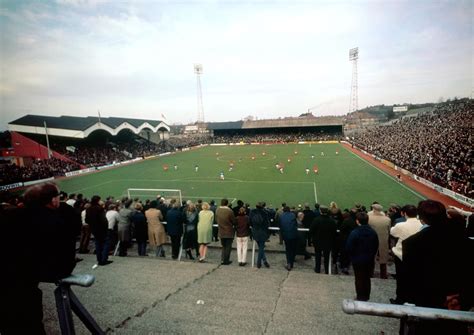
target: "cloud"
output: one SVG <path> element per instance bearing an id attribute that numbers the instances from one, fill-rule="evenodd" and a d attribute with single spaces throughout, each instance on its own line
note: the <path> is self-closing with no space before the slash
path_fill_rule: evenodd
<path id="1" fill-rule="evenodd" d="M 204 71 L 201 79 L 206 120 L 236 120 L 250 114 L 271 117 L 298 115 L 319 103 L 318 113 L 342 114 L 348 110 L 352 66 L 348 59 L 348 49 L 359 45 L 359 100 L 361 106 L 380 103 L 403 102 L 413 99 L 437 100 L 438 96 L 470 95 L 472 76 L 467 67 L 471 66 L 472 52 L 472 4 L 466 1 L 458 4 L 393 2 L 374 3 L 266 2 L 241 3 L 214 1 L 200 1 L 177 3 L 160 1 L 144 2 L 79 1 L 0 3 L 0 27 L 2 31 L 0 99 L 11 120 L 26 110 L 57 115 L 61 113 L 94 113 L 99 105 L 112 116 L 154 115 L 157 110 L 167 115 L 170 122 L 188 122 L 196 115 L 196 80 L 193 69 L 193 63 L 203 63 Z"/>

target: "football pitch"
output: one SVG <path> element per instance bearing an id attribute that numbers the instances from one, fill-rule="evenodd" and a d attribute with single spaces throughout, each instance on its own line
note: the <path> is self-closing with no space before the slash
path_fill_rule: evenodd
<path id="1" fill-rule="evenodd" d="M 356 202 L 368 206 L 374 201 L 378 201 L 386 208 L 390 203 L 405 204 L 417 204 L 423 197 L 351 152 L 339 144 L 321 144 L 297 144 L 210 146 L 142 161 L 136 163 L 58 181 L 59 188 L 69 193 L 82 193 L 87 197 L 97 194 L 104 198 L 110 195 L 119 198 L 127 194 L 127 189 L 180 189 L 184 200 L 194 200 L 201 199 L 205 201 L 215 200 L 218 205 L 220 200 L 225 197 L 234 202 L 239 198 L 253 207 L 259 200 L 278 208 L 283 201 L 292 207 L 308 202 L 312 208 L 315 202 L 327 205 L 333 200 L 342 208 L 351 208 Z M 152 199 L 156 197 L 156 193 L 138 191 L 132 194 L 144 199 Z M 277 164 L 284 166 L 282 174 L 276 166 Z M 316 165 L 318 171 L 317 175 L 313 170 Z M 224 181 L 220 177 L 220 173 L 224 173 Z M 232 163 L 234 167 L 229 171 Z M 165 198 L 170 195 L 164 193 Z"/>

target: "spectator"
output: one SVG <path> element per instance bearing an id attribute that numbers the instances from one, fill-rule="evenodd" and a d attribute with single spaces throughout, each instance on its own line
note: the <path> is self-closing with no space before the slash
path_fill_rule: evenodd
<path id="1" fill-rule="evenodd" d="M 155 248 L 155 253 L 156 257 L 165 257 L 165 252 L 163 246 L 166 242 L 166 235 L 165 230 L 161 222 L 163 219 L 162 213 L 158 208 L 158 200 L 153 200 L 150 204 L 150 208 L 145 212 L 145 216 L 148 223 L 148 235 L 150 247 Z"/>
<path id="2" fill-rule="evenodd" d="M 8 250 L 1 249 L 8 252 L 8 261 L 2 261 L 2 291 L 1 298 L 2 310 L 0 322 L 0 330 L 2 334 L 45 334 L 43 323 L 42 298 L 42 293 L 38 286 L 38 282 L 55 282 L 70 275 L 76 265 L 75 254 L 75 243 L 80 224 L 78 220 L 74 222 L 68 222 L 68 214 L 60 209 L 59 190 L 53 182 L 30 187 L 25 193 L 25 209 L 18 209 L 13 207 L 0 209 L 0 217 L 5 225 L 3 235 L 17 244 L 18 240 L 16 236 L 24 236 L 26 244 L 18 250 L 18 245 Z M 2 247 L 9 246 L 8 241 L 2 241 Z"/>
<path id="3" fill-rule="evenodd" d="M 378 247 L 377 259 L 379 263 L 380 269 L 380 278 L 384 279 L 388 278 L 387 270 L 387 266 L 389 255 L 389 241 L 391 222 L 389 218 L 383 213 L 383 207 L 379 204 L 372 204 L 372 211 L 368 214 L 369 220 L 369 224 L 376 232 L 378 236 L 379 248 Z"/>
<path id="4" fill-rule="evenodd" d="M 442 203 L 432 200 L 424 200 L 418 204 L 418 213 L 420 220 L 426 227 L 402 242 L 402 248 L 403 262 L 406 272 L 407 292 L 406 301 L 422 307 L 462 310 L 469 310 L 473 305 L 473 285 L 474 279 L 472 266 L 465 266 L 472 263 L 473 250 L 468 239 L 454 227 L 448 224 L 445 207 Z M 423 321 L 416 324 L 414 328 L 417 334 L 463 334 L 467 333 L 466 327 L 453 322 L 443 321 Z"/>
<path id="5" fill-rule="evenodd" d="M 91 233 L 94 235 L 95 241 L 95 249 L 98 265 L 104 266 L 109 264 L 113 262 L 108 260 L 109 247 L 110 243 L 108 231 L 108 223 L 103 206 L 104 206 L 104 203 L 100 201 L 100 196 L 96 195 L 91 198 L 90 207 L 86 211 L 86 215 L 85 220 L 90 226 Z"/>
<path id="6" fill-rule="evenodd" d="M 246 261 L 247 259 L 247 255 L 248 243 L 250 232 L 249 221 L 249 217 L 246 213 L 246 209 L 244 207 L 240 207 L 238 215 L 236 219 L 236 224 L 237 246 L 237 255 L 239 266 L 244 266 L 248 263 Z"/>
<path id="7" fill-rule="evenodd" d="M 347 251 L 346 244 L 347 244 L 347 240 L 351 232 L 357 227 L 356 220 L 357 208 L 352 208 L 349 213 L 349 214 L 343 221 L 340 227 L 339 238 L 339 242 L 340 258 L 339 256 L 341 271 L 342 273 L 348 275 L 349 273 L 350 260 L 350 256 Z"/>
<path id="8" fill-rule="evenodd" d="M 407 221 L 398 223 L 390 229 L 391 236 L 398 239 L 396 245 L 392 249 L 394 255 L 394 259 L 396 271 L 396 298 L 389 301 L 393 304 L 403 304 L 406 300 L 405 296 L 406 288 L 409 283 L 406 282 L 403 264 L 403 259 L 402 244 L 404 240 L 420 231 L 422 226 L 420 221 L 417 218 L 417 210 L 415 206 L 411 205 L 405 205 L 401 211 Z"/>
<path id="9" fill-rule="evenodd" d="M 180 209 L 180 204 L 173 198 L 171 202 L 171 207 L 167 214 L 167 232 L 170 237 L 172 250 L 172 258 L 176 260 L 179 256 L 179 252 L 181 245 L 181 239 L 183 232 L 183 223 L 185 222 L 185 218 L 183 213 Z"/>
<path id="10" fill-rule="evenodd" d="M 215 217 L 217 207 L 214 200 L 211 200 L 209 204 L 210 204 L 210 210 L 214 213 L 213 231 L 213 241 L 217 242 L 219 241 L 218 236 L 218 227 L 216 226 L 214 226 L 216 224 Z"/>
<path id="11" fill-rule="evenodd" d="M 119 246 L 119 256 L 122 257 L 127 256 L 127 249 L 129 248 L 131 241 L 131 218 L 133 214 L 131 207 L 132 203 L 133 203 L 132 199 L 129 199 L 124 202 L 123 207 L 119 211 L 119 219 L 117 229 L 118 227 L 118 236 L 120 245 Z"/>
<path id="12" fill-rule="evenodd" d="M 269 230 L 268 230 L 270 223 L 267 214 L 264 209 L 264 205 L 262 202 L 258 202 L 255 209 L 251 210 L 250 215 L 250 224 L 252 228 L 252 237 L 258 245 L 257 268 L 261 268 L 262 264 L 269 269 L 270 265 L 267 260 L 265 252 L 265 244 L 269 236 Z"/>
<path id="13" fill-rule="evenodd" d="M 294 262 L 296 254 L 297 243 L 298 233 L 296 219 L 295 214 L 291 212 L 289 206 L 284 206 L 283 211 L 279 217 L 279 221 L 281 234 L 283 239 L 285 243 L 285 249 L 287 264 L 285 267 L 288 271 L 292 270 L 294 266 Z"/>
<path id="14" fill-rule="evenodd" d="M 305 260 L 307 260 L 311 258 L 311 256 L 307 250 L 306 248 L 307 244 L 307 240 L 309 235 L 308 233 L 304 231 L 298 230 L 298 236 L 297 249 L 296 254 L 299 255 L 303 255 Z M 304 225 L 305 216 L 304 212 L 300 211 L 296 213 L 296 220 L 298 229 L 302 229 L 306 228 Z M 308 212 L 312 213 L 312 210 Z"/>
<path id="15" fill-rule="evenodd" d="M 336 223 L 330 216 L 330 210 L 325 206 L 320 205 L 320 216 L 314 219 L 310 229 L 310 234 L 315 251 L 315 266 L 314 271 L 319 274 L 321 270 L 321 256 L 324 257 L 325 274 L 329 274 L 329 260 L 330 252 L 333 250 L 336 237 L 336 232 L 337 228 Z"/>
<path id="16" fill-rule="evenodd" d="M 368 215 L 363 212 L 356 213 L 356 224 L 359 226 L 351 232 L 348 238 L 346 247 L 347 251 L 350 256 L 354 271 L 356 295 L 356 300 L 367 301 L 370 299 L 371 285 L 371 277 L 374 270 L 374 261 L 378 248 L 378 240 L 377 233 L 368 225 L 369 219 Z"/>
<path id="17" fill-rule="evenodd" d="M 232 210 L 228 207 L 229 203 L 227 199 L 221 199 L 221 206 L 217 208 L 216 213 L 216 221 L 218 225 L 219 230 L 218 234 L 221 241 L 222 246 L 221 265 L 229 265 L 233 262 L 230 259 L 231 250 L 234 237 L 235 216 Z"/>
<path id="18" fill-rule="evenodd" d="M 210 206 L 207 202 L 203 202 L 201 205 L 202 210 L 199 212 L 198 217 L 197 231 L 198 235 L 197 239 L 199 246 L 199 262 L 204 262 L 206 258 L 207 252 L 207 245 L 212 242 L 212 227 L 214 220 L 214 213 L 210 210 Z"/>
<path id="19" fill-rule="evenodd" d="M 139 256 L 147 256 L 146 250 L 147 244 L 147 232 L 148 230 L 146 218 L 143 211 L 143 207 L 141 203 L 137 202 L 134 207 L 135 211 L 133 213 L 131 217 L 132 228 L 137 243 L 138 253 Z"/>

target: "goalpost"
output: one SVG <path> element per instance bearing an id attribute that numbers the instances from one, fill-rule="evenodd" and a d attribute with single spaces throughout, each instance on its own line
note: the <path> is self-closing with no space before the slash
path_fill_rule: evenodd
<path id="1" fill-rule="evenodd" d="M 167 200 L 174 198 L 179 201 L 180 205 L 182 202 L 182 194 L 180 189 L 154 189 L 132 188 L 128 188 L 127 191 L 127 197 L 130 199 L 137 197 L 142 200 L 147 199 L 153 200 L 159 195 Z"/>

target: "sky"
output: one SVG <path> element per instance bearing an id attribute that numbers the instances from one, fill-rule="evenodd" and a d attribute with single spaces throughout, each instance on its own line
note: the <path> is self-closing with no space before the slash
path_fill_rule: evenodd
<path id="1" fill-rule="evenodd" d="M 27 114 L 88 116 L 123 117 L 146 119 L 164 119 L 169 124 L 186 124 L 196 121 L 198 116 L 198 92 L 194 64 L 202 64 L 203 72 L 200 78 L 205 121 L 233 121 L 253 116 L 259 119 L 297 116 L 308 111 L 316 115 L 343 115 L 349 111 L 353 64 L 349 60 L 349 48 L 359 47 L 358 74 L 358 93 L 359 109 L 370 105 L 433 102 L 454 97 L 471 97 L 473 92 L 473 16 L 473 1 L 374 1 L 236 1 L 159 1 L 90 1 L 86 0 L 20 1 L 0 0 L 0 130 L 5 130 L 8 123 Z"/>

